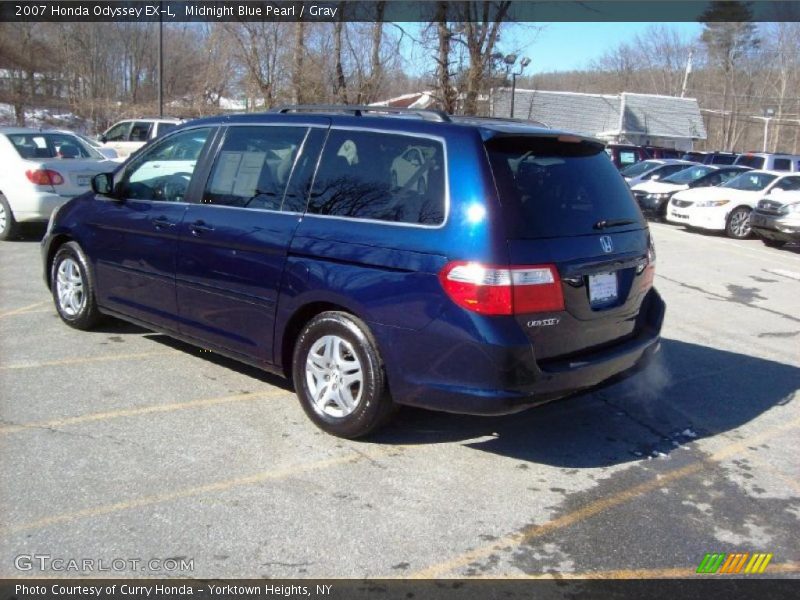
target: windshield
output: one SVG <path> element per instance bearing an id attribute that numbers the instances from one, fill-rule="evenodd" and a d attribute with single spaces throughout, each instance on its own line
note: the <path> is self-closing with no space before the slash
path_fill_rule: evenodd
<path id="1" fill-rule="evenodd" d="M 691 183 L 715 170 L 715 169 L 705 166 L 697 166 L 684 169 L 670 176 L 663 178 L 662 182 L 666 183 L 684 185 Z"/>
<path id="2" fill-rule="evenodd" d="M 644 161 L 628 166 L 620 171 L 621 174 L 626 177 L 636 177 L 650 170 L 662 165 L 662 163 L 651 161 Z"/>
<path id="3" fill-rule="evenodd" d="M 767 173 L 747 172 L 733 178 L 721 186 L 722 187 L 748 191 L 757 191 L 765 189 L 769 184 L 775 180 L 778 176 Z"/>
<path id="4" fill-rule="evenodd" d="M 640 228 L 646 225 L 627 185 L 599 144 L 588 142 L 560 142 L 555 138 L 521 137 L 497 138 L 487 142 L 487 150 L 501 202 L 509 235 L 513 239 L 552 238 L 596 234 L 595 224 L 604 220 L 632 221 L 621 227 Z"/>
<path id="5" fill-rule="evenodd" d="M 23 134 L 9 134 L 8 138 L 12 143 L 20 156 L 25 159 L 49 159 L 53 158 L 70 159 L 92 159 L 105 160 L 103 156 L 75 135 L 63 133 L 27 133 Z"/>

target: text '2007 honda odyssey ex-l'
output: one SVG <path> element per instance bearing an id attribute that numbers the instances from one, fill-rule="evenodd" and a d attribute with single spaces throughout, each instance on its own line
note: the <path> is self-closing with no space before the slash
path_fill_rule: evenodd
<path id="1" fill-rule="evenodd" d="M 386 420 L 397 403 L 472 414 L 505 414 L 607 383 L 642 367 L 658 348 L 665 305 L 653 287 L 654 251 L 648 228 L 625 183 L 598 141 L 516 122 L 450 116 L 437 112 L 358 107 L 290 107 L 270 113 L 208 118 L 187 123 L 151 145 L 113 174 L 95 176 L 92 192 L 71 201 L 52 216 L 43 245 L 44 270 L 60 317 L 69 325 L 86 330 L 109 314 L 291 378 L 306 414 L 323 430 L 344 437 L 364 436 Z"/>

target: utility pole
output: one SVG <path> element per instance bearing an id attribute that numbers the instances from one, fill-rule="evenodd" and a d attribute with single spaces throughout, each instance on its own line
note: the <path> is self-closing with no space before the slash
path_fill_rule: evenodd
<path id="1" fill-rule="evenodd" d="M 693 50 L 690 50 L 686 66 L 682 87 L 681 94 L 681 98 L 685 97 L 689 76 L 692 70 L 692 64 Z"/>

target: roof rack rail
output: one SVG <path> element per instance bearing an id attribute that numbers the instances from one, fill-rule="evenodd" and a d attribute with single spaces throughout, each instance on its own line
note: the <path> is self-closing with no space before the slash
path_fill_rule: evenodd
<path id="1" fill-rule="evenodd" d="M 355 117 L 360 117 L 367 113 L 376 113 L 406 115 L 415 115 L 425 120 L 439 122 L 451 122 L 450 116 L 444 111 L 432 109 L 421 109 L 398 107 L 363 105 L 344 105 L 311 104 L 307 105 L 288 105 L 275 107 L 269 111 L 283 114 L 291 112 L 346 113 L 352 113 Z"/>
<path id="2" fill-rule="evenodd" d="M 456 121 L 461 120 L 475 120 L 479 121 L 482 120 L 491 121 L 508 122 L 526 125 L 532 125 L 541 126 L 548 129 L 552 129 L 552 127 L 546 123 L 538 120 L 505 117 L 485 116 L 480 116 L 460 115 L 454 118 Z"/>

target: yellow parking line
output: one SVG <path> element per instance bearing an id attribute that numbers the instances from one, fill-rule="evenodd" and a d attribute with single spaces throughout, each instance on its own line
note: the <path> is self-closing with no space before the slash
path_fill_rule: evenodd
<path id="1" fill-rule="evenodd" d="M 771 438 L 781 432 L 795 428 L 800 424 L 799 418 L 766 430 L 746 440 L 732 443 L 719 450 L 707 458 L 665 473 L 656 475 L 654 479 L 591 502 L 583 507 L 540 525 L 534 525 L 527 527 L 520 532 L 508 535 L 490 544 L 462 554 L 414 573 L 409 577 L 418 578 L 435 578 L 483 558 L 510 546 L 518 546 L 528 541 L 585 520 L 602 512 L 625 503 L 657 489 L 663 488 L 669 483 L 699 472 L 712 463 L 716 463 L 745 450 L 749 446 Z"/>
<path id="2" fill-rule="evenodd" d="M 287 478 L 340 465 L 378 458 L 389 454 L 398 447 L 388 446 L 377 451 L 366 452 L 294 465 L 277 469 L 202 485 L 189 487 L 167 493 L 152 495 L 126 501 L 84 509 L 78 511 L 60 514 L 25 523 L 0 527 L 0 535 L 6 535 L 17 532 L 41 528 L 89 517 L 96 517 L 152 505 L 214 492 L 222 492 L 238 487 L 263 483 L 267 481 Z"/>
<path id="3" fill-rule="evenodd" d="M 87 414 L 71 417 L 46 421 L 17 424 L 0 427 L 0 435 L 15 433 L 22 431 L 45 428 L 58 428 L 92 422 L 102 421 L 124 417 L 128 417 L 167 412 L 245 401 L 265 399 L 290 393 L 283 390 L 270 392 L 250 393 L 228 396 L 203 399 L 168 404 L 143 406 L 139 407 Z"/>
<path id="4" fill-rule="evenodd" d="M 13 363 L 9 364 L 0 364 L 0 370 L 16 370 L 34 368 L 80 364 L 95 362 L 99 362 L 123 360 L 128 360 L 180 353 L 176 350 L 159 350 L 154 351 L 124 354 L 116 354 L 87 357 L 69 358 L 50 361 Z"/>
<path id="5" fill-rule="evenodd" d="M 14 315 L 19 314 L 26 312 L 31 309 L 37 308 L 45 304 L 49 303 L 49 301 L 42 301 L 36 303 L 13 310 L 4 313 L 0 313 L 0 318 Z"/>
<path id="6" fill-rule="evenodd" d="M 654 579 L 700 577 L 709 578 L 709 575 L 700 575 L 696 573 L 696 566 L 688 567 L 661 568 L 651 569 L 625 569 L 598 571 L 588 571 L 573 573 L 568 572 L 525 574 L 510 574 L 479 576 L 467 576 L 466 579 L 490 580 L 499 579 L 526 579 L 562 579 L 566 580 L 581 579 Z M 800 563 L 794 562 L 772 564 L 769 568 L 768 573 L 775 573 L 790 574 L 800 572 Z M 722 578 L 717 575 L 712 576 Z"/>

